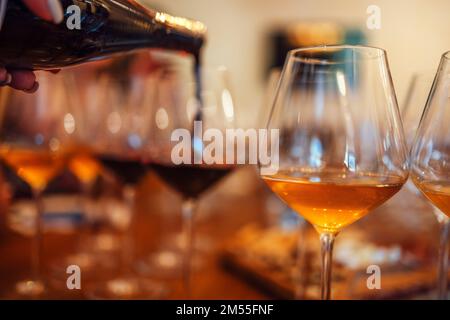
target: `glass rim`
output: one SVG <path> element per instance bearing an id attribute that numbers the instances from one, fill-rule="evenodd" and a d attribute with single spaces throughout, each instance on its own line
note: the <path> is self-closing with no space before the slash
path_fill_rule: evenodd
<path id="1" fill-rule="evenodd" d="M 309 52 L 321 52 L 331 52 L 339 50 L 347 50 L 345 49 L 356 50 L 362 52 L 375 52 L 376 54 L 372 56 L 366 56 L 365 59 L 374 59 L 385 58 L 387 54 L 385 49 L 379 47 L 363 45 L 352 45 L 344 44 L 342 45 L 325 45 L 315 46 L 293 49 L 288 52 L 288 59 L 293 59 L 301 62 L 307 64 L 333 65 L 346 63 L 350 60 L 345 59 L 345 58 L 339 61 L 332 61 L 328 58 L 312 57 L 302 56 L 298 54 Z"/>
<path id="2" fill-rule="evenodd" d="M 449 60 L 450 60 L 450 50 L 445 52 L 444 52 L 442 56 L 444 59 Z"/>

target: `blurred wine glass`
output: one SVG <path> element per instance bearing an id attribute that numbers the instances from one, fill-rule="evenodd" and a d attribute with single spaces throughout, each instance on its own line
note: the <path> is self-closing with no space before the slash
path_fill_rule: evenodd
<path id="1" fill-rule="evenodd" d="M 434 79 L 434 71 L 425 71 L 427 72 L 417 73 L 412 76 L 407 92 L 405 101 L 401 109 L 401 113 L 405 134 L 409 149 L 411 148 L 419 123 L 425 105 Z"/>
<path id="2" fill-rule="evenodd" d="M 321 298 L 331 299 L 332 253 L 335 236 L 347 226 L 355 222 L 383 203 L 400 190 L 408 176 L 406 145 L 385 51 L 378 48 L 359 46 L 323 46 L 293 50 L 288 55 L 279 84 L 270 119 L 268 129 L 279 129 L 279 167 L 274 164 L 262 173 L 262 178 L 277 195 L 314 226 L 320 236 L 322 255 Z"/>
<path id="3" fill-rule="evenodd" d="M 267 124 L 269 120 L 273 104 L 277 90 L 277 87 L 279 83 L 281 75 L 281 68 L 272 68 L 269 72 L 266 82 L 263 94 L 263 100 L 260 108 L 258 114 L 257 120 L 254 127 L 261 128 L 266 128 Z"/>
<path id="4" fill-rule="evenodd" d="M 450 71 L 450 52 L 446 52 L 442 57 L 425 105 L 425 109 L 420 122 L 411 152 L 411 176 L 416 186 L 426 197 L 430 202 L 446 215 L 439 214 L 437 215 L 441 228 L 441 235 L 438 264 L 438 299 L 447 299 L 448 241 L 450 225 L 450 161 L 450 129 L 448 125 L 450 118 L 450 91 L 449 87 Z"/>
<path id="5" fill-rule="evenodd" d="M 405 100 L 401 108 L 401 113 L 408 150 L 411 150 L 412 144 L 417 131 L 421 115 L 422 115 L 424 106 L 431 88 L 434 77 L 434 71 L 425 71 L 427 72 L 414 73 L 409 84 Z M 420 194 L 411 179 L 408 179 L 406 185 L 406 189 L 412 193 L 418 195 Z M 443 214 L 438 210 L 434 210 L 439 220 Z"/>
<path id="6" fill-rule="evenodd" d="M 57 76 L 44 73 L 37 74 L 40 85 L 39 90 L 33 94 L 28 94 L 18 91 L 5 88 L 1 88 L 0 123 L 0 156 L 4 163 L 31 187 L 36 207 L 36 212 L 34 220 L 34 233 L 32 237 L 31 256 L 32 271 L 29 278 L 16 284 L 15 293 L 21 297 L 36 298 L 45 295 L 47 287 L 41 272 L 43 215 L 44 211 L 42 195 L 50 181 L 54 178 L 64 169 L 67 152 L 71 144 L 70 139 L 69 128 L 65 126 L 63 120 L 66 115 L 64 106 L 68 96 L 62 81 L 55 81 L 53 77 Z"/>
<path id="7" fill-rule="evenodd" d="M 97 77 L 83 81 L 77 87 L 84 104 L 90 109 L 90 116 L 99 118 L 94 130 L 88 134 L 90 151 L 106 172 L 110 172 L 118 180 L 122 187 L 122 195 L 127 207 L 127 216 L 122 218 L 122 242 L 120 246 L 121 262 L 119 275 L 111 279 L 93 284 L 88 291 L 88 296 L 93 298 L 120 299 L 149 299 L 162 297 L 166 290 L 160 283 L 139 277 L 134 272 L 134 264 L 135 260 L 133 228 L 136 208 L 136 191 L 140 183 L 147 174 L 147 169 L 143 162 L 143 149 L 144 141 L 148 139 L 150 119 L 149 97 L 152 93 L 152 76 L 143 75 L 132 75 L 126 74 L 114 77 L 105 73 L 99 73 Z"/>
<path id="8" fill-rule="evenodd" d="M 79 181 L 81 191 L 80 200 L 80 205 L 83 215 L 82 223 L 77 232 L 78 239 L 76 251 L 54 262 L 52 266 L 53 281 L 55 279 L 55 287 L 66 281 L 66 269 L 68 265 L 79 265 L 83 272 L 84 279 L 98 277 L 100 273 L 113 268 L 116 262 L 112 254 L 119 246 L 117 238 L 110 234 L 100 232 L 101 226 L 105 224 L 107 216 L 100 208 L 100 202 L 94 199 L 94 189 L 102 174 L 102 166 L 93 153 L 92 139 L 96 139 L 97 131 L 101 123 L 103 111 L 98 104 L 99 99 L 94 96 L 95 92 L 88 92 L 78 89 L 76 81 L 80 79 L 76 76 L 80 74 L 70 70 L 60 72 L 58 81 L 62 82 L 58 85 L 65 86 L 69 100 L 63 102 L 67 112 L 62 120 L 66 129 L 71 136 L 71 145 L 66 148 L 67 168 Z M 86 72 L 82 74 L 93 75 L 95 74 Z M 91 95 L 90 98 L 84 94 Z"/>
<path id="9" fill-rule="evenodd" d="M 225 130 L 235 127 L 237 116 L 231 92 L 229 87 L 227 70 L 222 67 L 211 69 L 203 68 L 199 71 L 201 84 L 192 72 L 192 66 L 182 66 L 178 65 L 165 69 L 161 75 L 156 92 L 156 99 L 151 130 L 148 151 L 148 166 L 156 173 L 158 177 L 179 194 L 182 198 L 182 211 L 184 243 L 183 248 L 183 283 L 186 296 L 191 296 L 192 290 L 191 282 L 192 264 L 195 259 L 195 215 L 198 202 L 202 195 L 218 183 L 233 170 L 234 165 L 228 165 L 224 163 L 224 159 L 226 144 L 221 145 L 215 152 L 220 161 L 206 163 L 202 157 L 205 148 L 201 132 L 205 132 L 210 128 L 216 130 L 225 136 Z M 173 158 L 175 148 L 179 147 L 181 142 L 185 149 L 179 155 L 184 154 L 182 162 Z M 181 139 L 180 133 L 186 135 L 185 139 Z"/>
<path id="10" fill-rule="evenodd" d="M 402 117 L 409 149 L 411 148 L 419 126 L 419 123 L 429 96 L 435 76 L 435 72 L 430 70 L 425 72 L 415 74 L 412 78 L 409 86 L 406 99 L 402 109 Z M 440 247 L 438 255 L 439 266 L 437 278 L 437 294 L 440 295 L 439 291 L 442 290 L 441 279 L 445 276 L 441 273 L 446 272 L 443 263 L 443 259 L 445 259 L 442 255 L 444 251 L 446 234 L 449 227 L 449 219 L 445 213 L 444 213 L 431 202 L 429 202 L 441 230 L 440 243 Z M 411 177 L 406 184 L 408 190 L 417 195 L 422 195 L 423 201 L 427 201 L 425 197 L 416 187 Z"/>

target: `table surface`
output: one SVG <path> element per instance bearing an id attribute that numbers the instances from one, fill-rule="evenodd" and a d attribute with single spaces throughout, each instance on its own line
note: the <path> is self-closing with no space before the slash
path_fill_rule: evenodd
<path id="1" fill-rule="evenodd" d="M 241 227 L 249 223 L 267 225 L 269 218 L 268 211 L 281 210 L 271 201 L 267 201 L 270 192 L 257 176 L 254 168 L 240 168 L 202 196 L 198 204 L 195 224 L 199 241 L 207 236 L 214 245 L 214 249 L 203 255 L 204 262 L 201 268 L 193 274 L 192 299 L 268 299 L 276 297 L 260 289 L 242 275 L 238 276 L 225 268 L 222 263 L 222 248 Z M 435 255 L 437 251 L 438 229 L 434 216 L 430 213 L 431 209 L 423 206 L 425 202 L 417 201 L 417 197 L 405 188 L 379 212 L 375 212 L 350 228 L 374 229 L 377 225 L 382 232 L 373 232 L 371 241 L 400 244 L 423 256 Z M 137 261 L 162 248 L 166 248 L 173 235 L 180 234 L 181 226 L 181 201 L 179 196 L 159 181 L 157 177 L 151 173 L 138 188 L 135 220 L 130 233 L 135 244 L 134 256 Z M 68 290 L 66 284 L 66 264 L 60 264 L 63 258 L 75 252 L 80 242 L 80 232 L 63 233 L 45 232 L 43 242 L 43 276 L 51 288 L 45 298 L 52 299 L 84 299 L 89 297 L 90 287 L 101 281 L 110 279 L 117 274 L 117 268 L 113 271 L 98 270 L 94 275 L 82 271 L 81 290 Z M 15 283 L 26 278 L 30 273 L 30 238 L 16 233 L 6 226 L 7 215 L 7 207 L 0 191 L 0 298 L 16 298 L 13 294 Z M 183 289 L 180 271 L 176 277 L 146 276 L 146 278 L 163 282 L 169 290 L 165 298 L 172 299 L 183 299 L 187 297 Z M 117 236 L 124 234 L 116 231 Z"/>
<path id="2" fill-rule="evenodd" d="M 257 180 L 244 184 L 246 178 L 253 179 L 253 174 L 244 168 L 241 173 L 235 173 L 230 177 L 202 198 L 198 208 L 197 229 L 200 234 L 208 235 L 215 244 L 215 249 L 208 253 L 202 267 L 193 274 L 193 290 L 191 298 L 198 299 L 266 299 L 271 297 L 224 268 L 221 263 L 220 248 L 238 228 L 248 222 L 264 222 L 264 195 L 266 191 Z M 164 244 L 164 239 L 171 234 L 175 234 L 180 229 L 179 198 L 154 177 L 149 177 L 140 188 L 138 194 L 138 207 L 132 234 L 136 244 L 135 255 L 137 259 L 144 257 Z M 75 252 L 79 237 L 79 233 L 61 234 L 46 231 L 43 242 L 43 273 L 46 280 L 50 285 L 50 289 L 45 299 L 85 299 L 88 288 L 95 283 L 82 275 L 82 290 L 68 290 L 65 285 L 65 268 L 55 273 L 53 266 L 69 253 Z M 26 278 L 30 270 L 29 262 L 30 238 L 18 234 L 6 227 L 6 209 L 3 203 L 0 226 L 0 298 L 14 298 L 14 284 L 18 281 Z M 183 291 L 180 278 L 166 279 L 151 277 L 163 282 L 169 289 L 168 299 L 181 299 L 186 297 Z M 242 190 L 250 185 L 250 190 Z M 107 278 L 112 275 L 102 274 Z"/>

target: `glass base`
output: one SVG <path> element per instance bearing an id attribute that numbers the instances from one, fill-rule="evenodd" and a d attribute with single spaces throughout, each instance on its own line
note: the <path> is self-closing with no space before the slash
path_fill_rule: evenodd
<path id="1" fill-rule="evenodd" d="M 116 262 L 114 257 L 106 255 L 98 254 L 83 252 L 72 254 L 66 257 L 61 261 L 58 262 L 53 265 L 53 269 L 56 271 L 64 271 L 70 265 L 78 265 L 83 272 L 89 272 L 94 270 L 105 269 L 112 269 L 117 266 L 117 262 Z"/>
<path id="2" fill-rule="evenodd" d="M 121 243 L 120 239 L 116 235 L 109 233 L 102 233 L 97 235 L 89 237 L 86 239 L 84 239 L 80 245 L 80 251 L 89 251 L 97 253 L 109 253 L 116 252 L 120 250 Z"/>
<path id="3" fill-rule="evenodd" d="M 133 277 L 122 277 L 95 284 L 87 288 L 86 292 L 86 296 L 91 299 L 100 300 L 107 300 L 111 299 L 128 300 L 143 299 L 148 300 L 165 298 L 167 296 L 168 292 L 167 288 L 161 283 L 145 279 Z"/>
<path id="4" fill-rule="evenodd" d="M 196 234 L 194 242 L 194 251 L 201 254 L 203 253 L 207 254 L 213 252 L 215 248 L 215 243 L 212 238 L 206 235 Z M 182 251 L 186 249 L 186 240 L 183 235 L 180 234 L 168 239 L 164 242 L 166 246 L 175 248 Z"/>
<path id="5" fill-rule="evenodd" d="M 148 275 L 160 278 L 170 279 L 181 278 L 183 270 L 183 263 L 181 251 L 168 249 L 166 250 L 161 250 L 152 254 L 147 257 L 136 262 L 135 267 L 136 271 L 140 274 Z M 194 257 L 192 264 L 192 271 L 195 272 L 201 270 L 205 263 L 205 262 L 201 255 L 196 254 Z"/>
<path id="6" fill-rule="evenodd" d="M 44 283 L 42 281 L 36 280 L 24 280 L 24 281 L 17 282 L 15 287 L 18 298 L 31 298 L 29 299 L 41 297 L 46 291 L 46 287 Z"/>
<path id="7" fill-rule="evenodd" d="M 83 281 L 99 281 L 111 276 L 118 264 L 117 259 L 111 255 L 101 254 L 96 254 L 85 252 L 81 252 L 69 255 L 60 260 L 54 262 L 50 267 L 50 276 L 49 281 L 52 288 L 59 289 L 66 287 L 66 281 L 68 276 L 67 271 L 67 267 L 71 265 L 77 265 L 80 269 Z"/>

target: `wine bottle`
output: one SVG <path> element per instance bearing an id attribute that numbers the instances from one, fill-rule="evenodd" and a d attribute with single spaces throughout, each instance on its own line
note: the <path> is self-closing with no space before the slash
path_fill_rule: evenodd
<path id="1" fill-rule="evenodd" d="M 197 57 L 205 39 L 206 28 L 202 23 L 147 9 L 133 0 L 60 0 L 64 11 L 64 21 L 57 25 L 43 20 L 35 15 L 19 0 L 1 0 L 4 12 L 0 12 L 0 16 L 4 17 L 0 32 L 0 66 L 29 69 L 54 69 L 108 57 L 114 54 L 142 48 L 159 48 L 189 52 Z M 79 13 L 79 24 L 74 26 L 70 24 L 76 13 Z M 73 11 L 71 6 L 77 6 L 79 10 Z"/>

